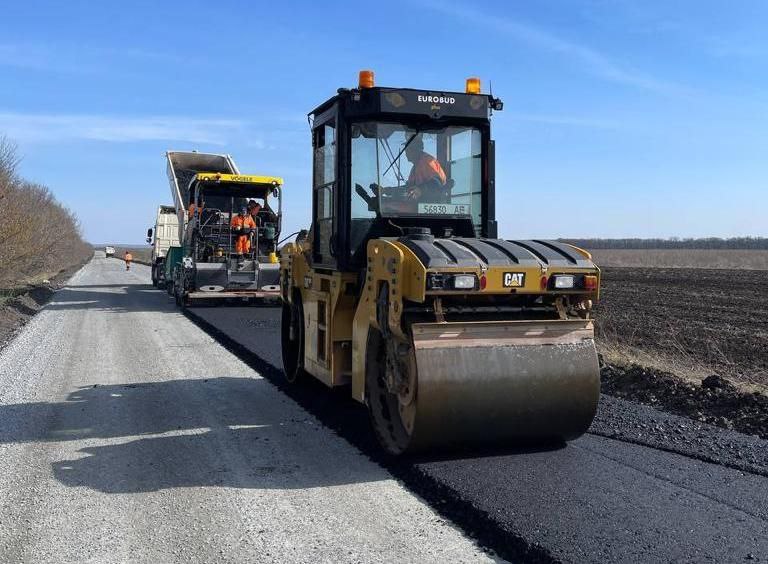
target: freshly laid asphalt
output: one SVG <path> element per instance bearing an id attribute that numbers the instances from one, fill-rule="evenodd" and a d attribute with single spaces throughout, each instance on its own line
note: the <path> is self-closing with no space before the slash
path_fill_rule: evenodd
<path id="1" fill-rule="evenodd" d="M 590 562 L 666 561 L 742 562 L 768 560 L 768 452 L 765 441 L 682 418 L 612 397 L 602 396 L 598 415 L 588 435 L 568 444 L 533 450 L 452 453 L 443 457 L 394 462 L 381 455 L 368 429 L 364 410 L 338 389 L 333 392 L 314 382 L 295 390 L 282 381 L 280 339 L 280 309 L 259 307 L 200 307 L 189 310 L 187 315 L 261 372 L 324 423 L 388 469 L 445 515 L 498 554 L 512 560 Z"/>

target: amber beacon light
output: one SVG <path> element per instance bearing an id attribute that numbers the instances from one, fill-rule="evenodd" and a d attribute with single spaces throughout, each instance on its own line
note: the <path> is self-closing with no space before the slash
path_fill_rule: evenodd
<path id="1" fill-rule="evenodd" d="M 466 79 L 466 88 L 465 90 L 467 94 L 480 94 L 481 90 L 481 83 L 480 78 L 476 77 L 470 77 Z"/>
<path id="2" fill-rule="evenodd" d="M 359 73 L 359 88 L 374 88 L 374 72 L 371 70 L 361 70 Z"/>

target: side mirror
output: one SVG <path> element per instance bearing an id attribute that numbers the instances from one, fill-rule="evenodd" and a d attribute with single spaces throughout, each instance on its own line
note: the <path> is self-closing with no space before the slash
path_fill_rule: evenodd
<path id="1" fill-rule="evenodd" d="M 148 240 L 152 238 L 153 234 L 153 229 L 151 228 L 150 227 L 147 231 L 147 238 Z"/>
<path id="2" fill-rule="evenodd" d="M 147 237 L 146 239 L 146 243 L 151 245 L 152 241 L 151 237 Z"/>

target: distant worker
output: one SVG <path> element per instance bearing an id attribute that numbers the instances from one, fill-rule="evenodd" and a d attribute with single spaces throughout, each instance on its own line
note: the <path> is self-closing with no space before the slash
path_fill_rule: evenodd
<path id="1" fill-rule="evenodd" d="M 256 226 L 260 225 L 260 220 L 258 215 L 262 208 L 262 205 L 253 199 L 248 202 L 247 210 L 248 208 L 248 214 L 253 220 Z"/>
<path id="2" fill-rule="evenodd" d="M 129 252 L 131 251 L 125 251 L 124 255 L 124 259 L 127 271 L 130 270 L 130 266 L 133 258 L 131 253 Z"/>
<path id="3" fill-rule="evenodd" d="M 236 236 L 235 245 L 235 251 L 239 256 L 240 262 L 244 254 L 249 254 L 251 248 L 250 237 L 250 230 L 256 228 L 256 224 L 248 211 L 247 207 L 242 207 L 237 215 L 232 218 L 231 225 L 233 232 Z"/>
<path id="4" fill-rule="evenodd" d="M 424 195 L 424 201 L 431 203 L 441 203 L 448 202 L 447 177 L 439 161 L 424 150 L 423 140 L 420 134 L 408 143 L 405 152 L 406 159 L 413 165 L 407 181 L 406 188 L 408 197 L 415 200 L 420 200 Z"/>
<path id="5" fill-rule="evenodd" d="M 194 215 L 195 211 L 198 209 L 202 212 L 204 208 L 205 203 L 201 199 L 200 203 L 199 208 L 198 207 L 194 200 L 189 204 L 188 211 L 188 218 L 191 220 Z"/>

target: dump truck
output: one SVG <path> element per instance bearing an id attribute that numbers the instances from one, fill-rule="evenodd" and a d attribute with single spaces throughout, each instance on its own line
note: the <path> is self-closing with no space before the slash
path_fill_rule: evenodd
<path id="1" fill-rule="evenodd" d="M 166 256 L 170 247 L 179 245 L 178 217 L 174 206 L 162 205 L 158 207 L 154 228 L 148 228 L 147 233 L 146 242 L 152 246 L 151 255 L 151 278 L 153 286 L 165 288 L 165 263 Z"/>
<path id="2" fill-rule="evenodd" d="M 193 152 L 167 151 L 166 156 L 168 177 L 178 220 L 180 250 L 172 253 L 176 258 L 166 271 L 171 273 L 168 288 L 180 306 L 184 307 L 196 301 L 235 299 L 239 301 L 279 301 L 279 270 L 277 246 L 282 220 L 282 199 L 283 181 L 281 177 L 241 174 L 231 156 Z"/>
<path id="3" fill-rule="evenodd" d="M 591 308 L 599 297 L 600 271 L 587 251 L 553 240 L 507 240 L 498 238 L 495 205 L 495 144 L 491 137 L 491 114 L 504 108 L 500 99 L 481 93 L 479 79 L 468 79 L 464 92 L 375 87 L 372 72 L 363 71 L 357 88 L 344 88 L 309 113 L 314 154 L 311 228 L 281 250 L 282 344 L 285 377 L 292 383 L 312 376 L 331 387 L 348 386 L 354 399 L 367 405 L 373 429 L 383 448 L 392 455 L 479 443 L 505 444 L 572 440 L 586 431 L 595 415 L 599 394 L 599 373 Z M 545 222 L 551 205 L 543 202 L 538 212 Z"/>

